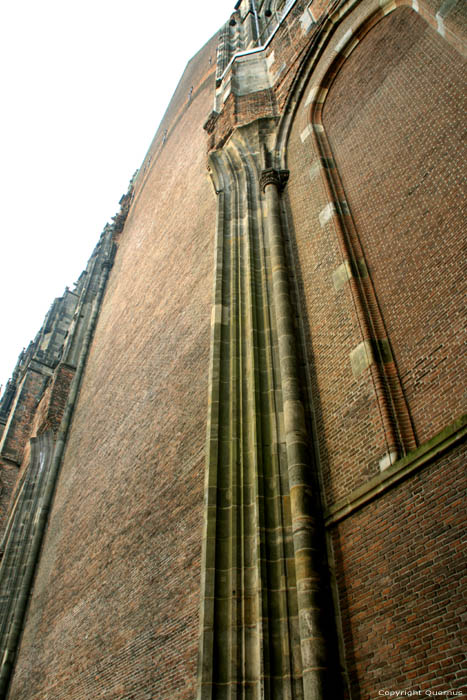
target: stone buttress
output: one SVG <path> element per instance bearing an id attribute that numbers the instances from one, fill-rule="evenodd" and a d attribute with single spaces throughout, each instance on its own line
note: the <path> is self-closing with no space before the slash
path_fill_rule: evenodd
<path id="1" fill-rule="evenodd" d="M 0 445 L 0 460 L 3 480 L 11 471 L 12 489 L 3 489 L 2 506 L 10 499 L 8 515 L 4 522 L 0 547 L 0 698 L 5 697 L 13 667 L 42 542 L 47 523 L 71 419 L 98 315 L 116 249 L 115 240 L 122 229 L 131 199 L 131 189 L 121 200 L 121 211 L 104 230 L 85 270 L 72 290 L 67 289 L 62 297 L 55 300 L 37 337 L 21 355 L 14 373 L 5 391 L 0 407 L 0 423 L 3 427 Z"/>

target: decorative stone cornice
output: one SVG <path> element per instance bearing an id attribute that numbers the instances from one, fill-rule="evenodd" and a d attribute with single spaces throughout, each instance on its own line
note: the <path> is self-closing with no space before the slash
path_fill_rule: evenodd
<path id="1" fill-rule="evenodd" d="M 271 184 L 276 186 L 279 192 L 283 191 L 287 183 L 289 176 L 289 170 L 277 170 L 273 168 L 269 168 L 262 171 L 260 178 L 260 185 L 263 192 L 265 192 L 266 186 Z"/>

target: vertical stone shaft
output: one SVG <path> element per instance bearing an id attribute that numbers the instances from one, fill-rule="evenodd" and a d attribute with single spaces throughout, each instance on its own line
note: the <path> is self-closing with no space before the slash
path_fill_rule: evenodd
<path id="1" fill-rule="evenodd" d="M 302 656 L 304 696 L 306 700 L 324 700 L 327 671 L 327 664 L 320 599 L 321 584 L 319 572 L 320 551 L 316 521 L 314 514 L 316 500 L 309 484 L 309 453 L 303 406 L 299 388 L 295 334 L 280 214 L 280 192 L 286 173 L 269 169 L 262 172 L 261 181 L 267 204 L 266 225 L 272 272 L 272 285 L 278 337 L 278 350 L 283 399 L 285 434 L 289 479 L 293 541 L 295 558 L 301 649 Z"/>
<path id="2" fill-rule="evenodd" d="M 197 700 L 237 700 L 244 698 L 263 700 L 279 697 L 283 700 L 303 700 L 302 666 L 299 645 L 297 602 L 285 449 L 278 423 L 282 414 L 282 398 L 278 381 L 271 316 L 272 305 L 268 270 L 269 264 L 257 202 L 259 198 L 256 161 L 239 145 L 211 156 L 219 205 L 216 240 L 214 306 L 211 342 L 210 395 L 207 466 L 205 537 L 203 555 L 200 658 Z"/>

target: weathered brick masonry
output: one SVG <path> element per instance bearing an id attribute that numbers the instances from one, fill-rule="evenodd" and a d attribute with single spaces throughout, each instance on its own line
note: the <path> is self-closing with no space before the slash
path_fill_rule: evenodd
<path id="1" fill-rule="evenodd" d="M 460 388 L 465 374 L 465 356 L 461 350 L 465 293 L 465 256 L 459 256 L 465 212 L 465 197 L 461 186 L 459 165 L 463 157 L 459 123 L 459 107 L 463 102 L 462 68 L 455 49 L 410 8 L 401 7 L 376 24 L 351 54 L 331 85 L 324 105 L 322 122 L 331 146 L 332 169 L 342 181 L 341 194 L 355 230 L 349 234 L 357 256 L 356 263 L 363 267 L 362 282 L 375 295 L 366 301 L 377 305 L 372 320 L 381 336 L 388 338 L 415 435 L 415 444 L 421 444 L 462 414 L 463 398 Z M 339 242 L 329 191 L 322 176 L 321 153 L 306 134 L 309 107 L 304 97 L 289 142 L 290 181 L 287 190 L 291 211 L 292 239 L 298 279 L 308 318 L 309 345 L 313 356 L 311 370 L 327 499 L 332 502 L 379 470 L 377 454 L 384 451 L 379 412 L 373 387 L 374 376 L 366 369 L 356 382 L 349 358 L 362 340 L 361 319 L 355 309 L 355 293 L 340 271 L 346 254 Z M 309 90 L 323 79 L 319 72 L 314 72 Z M 343 36 L 355 20 L 349 19 L 336 39 Z M 419 196 L 415 205 L 410 204 L 416 188 Z M 342 369 L 343 358 L 347 356 L 347 371 Z M 437 57 L 426 65 L 427 54 Z M 306 206 L 312 196 L 315 207 Z M 326 53 L 321 63 L 326 68 Z"/>
<path id="2" fill-rule="evenodd" d="M 460 613 L 464 606 L 466 579 L 463 548 L 461 539 L 467 525 L 463 505 L 466 483 L 464 449 L 456 448 L 450 455 L 439 460 L 331 529 L 349 675 L 351 681 L 352 697 L 377 698 L 379 690 L 412 688 L 421 690 L 450 691 L 464 689 L 467 679 L 463 638 L 463 624 Z"/>
<path id="3" fill-rule="evenodd" d="M 189 62 L 145 159 L 112 224 L 105 229 L 82 278 L 52 308 L 42 330 L 21 359 L 0 406 L 2 510 L 6 522 L 0 571 L 0 698 L 9 684 L 8 700 L 195 700 L 249 698 L 256 700 L 375 700 L 387 692 L 447 693 L 458 697 L 467 692 L 461 622 L 465 580 L 461 543 L 465 530 L 465 356 L 462 345 L 466 322 L 465 211 L 465 4 L 457 0 L 238 1 L 222 30 Z M 45 498 L 56 492 L 49 516 Z M 47 523 L 43 542 L 36 523 Z"/>
<path id="4" fill-rule="evenodd" d="M 383 482 L 377 460 L 383 427 L 376 394 L 373 367 L 355 370 L 351 356 L 363 339 L 355 277 L 359 279 L 376 337 L 387 338 L 393 370 L 394 412 L 405 402 L 402 423 L 409 416 L 412 433 L 402 424 L 400 442 L 409 451 L 433 437 L 462 415 L 464 409 L 465 355 L 461 349 L 465 320 L 465 256 L 462 252 L 465 208 L 461 161 L 466 161 L 460 126 L 465 102 L 465 63 L 459 58 L 457 38 L 434 31 L 436 6 L 421 6 L 419 15 L 404 5 L 384 18 L 367 20 L 360 32 L 355 16 L 350 16 L 337 31 L 336 42 L 343 49 L 358 37 L 359 45 L 341 62 L 329 48 L 311 75 L 289 138 L 288 165 L 291 171 L 286 204 L 291 227 L 290 242 L 299 300 L 305 315 L 304 333 L 323 484 L 335 566 L 351 698 L 377 698 L 379 690 L 413 689 L 458 692 L 466 686 L 459 617 L 465 583 L 460 545 L 466 527 L 461 502 L 465 487 L 465 449 L 460 447 L 373 501 Z M 307 125 L 310 121 L 318 124 L 315 131 L 328 137 L 329 150 L 323 153 Z M 366 482 L 374 487 L 362 501 Z M 329 188 L 329 179 L 338 181 L 335 191 Z M 339 204 L 344 223 L 339 233 Z M 347 264 L 349 249 L 356 256 Z"/>
<path id="5" fill-rule="evenodd" d="M 169 130 L 166 139 L 154 156 L 135 182 L 134 202 L 122 236 L 91 351 L 54 504 L 54 515 L 48 530 L 21 652 L 24 662 L 18 666 L 10 697 L 93 698 L 105 691 L 106 698 L 191 698 L 196 677 L 202 502 L 212 268 L 212 239 L 215 228 L 215 196 L 206 173 L 204 135 L 200 125 L 211 107 L 214 76 L 215 41 L 208 44 L 185 74 L 161 128 Z M 154 197 L 160 202 L 155 210 Z"/>
<path id="6" fill-rule="evenodd" d="M 402 7 L 375 26 L 345 64 L 333 84 L 323 111 L 323 120 L 364 253 L 369 275 L 372 279 L 419 444 L 456 418 L 462 412 L 462 394 L 455 390 L 465 375 L 465 358 L 462 351 L 462 314 L 467 293 L 466 257 L 458 255 L 467 213 L 463 185 L 462 113 L 460 107 L 466 104 L 464 71 L 456 49 L 410 8 Z"/>

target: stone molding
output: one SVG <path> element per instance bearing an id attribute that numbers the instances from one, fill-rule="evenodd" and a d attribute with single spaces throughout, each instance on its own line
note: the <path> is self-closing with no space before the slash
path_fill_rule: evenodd
<path id="1" fill-rule="evenodd" d="M 346 497 L 328 507 L 325 512 L 325 526 L 329 528 L 350 516 L 395 486 L 430 464 L 438 457 L 465 439 L 467 435 L 467 415 L 464 415 L 425 443 L 394 463 L 381 473 L 353 491 Z"/>
<path id="2" fill-rule="evenodd" d="M 338 674 L 330 673 L 331 656 L 327 639 L 331 632 L 321 626 L 331 602 L 320 508 L 309 480 L 314 469 L 300 393 L 295 333 L 285 257 L 280 193 L 287 181 L 288 171 L 263 166 L 274 161 L 269 147 L 275 137 L 277 121 L 264 119 L 238 128 L 221 150 L 211 151 L 209 167 L 218 203 L 211 344 L 208 428 L 200 622 L 200 658 L 197 700 L 209 700 L 235 691 L 239 684 L 247 685 L 252 697 L 259 697 L 267 685 L 267 696 L 302 697 L 319 700 L 340 695 L 328 686 L 339 683 Z"/>

